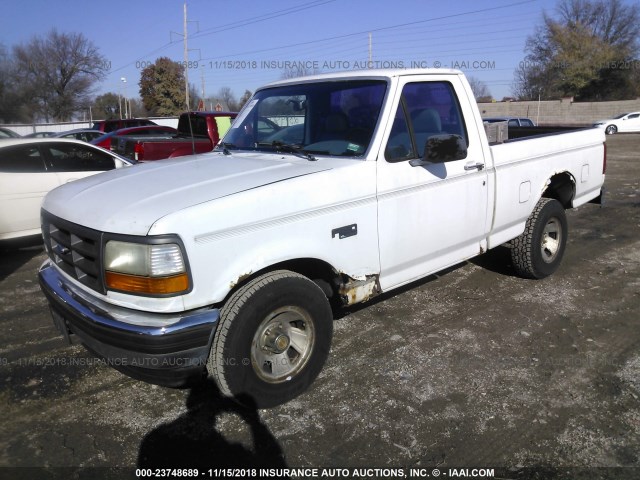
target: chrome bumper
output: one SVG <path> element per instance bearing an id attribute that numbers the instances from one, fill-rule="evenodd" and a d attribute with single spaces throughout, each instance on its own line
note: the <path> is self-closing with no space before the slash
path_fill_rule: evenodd
<path id="1" fill-rule="evenodd" d="M 39 269 L 39 279 L 40 285 L 50 305 L 54 322 L 63 335 L 69 340 L 69 333 L 75 334 L 86 347 L 104 359 L 107 364 L 135 378 L 167 386 L 178 386 L 204 373 L 215 328 L 219 319 L 219 309 L 202 309 L 186 312 L 164 314 L 143 312 L 112 305 L 78 288 L 62 275 L 48 260 Z"/>

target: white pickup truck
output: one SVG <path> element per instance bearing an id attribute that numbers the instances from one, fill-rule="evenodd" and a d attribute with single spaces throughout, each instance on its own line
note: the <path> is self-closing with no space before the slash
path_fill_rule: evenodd
<path id="1" fill-rule="evenodd" d="M 236 397 L 247 395 L 260 407 L 274 406 L 301 394 L 319 374 L 331 347 L 333 306 L 360 303 L 509 242 L 515 270 L 524 277 L 542 278 L 554 273 L 561 261 L 568 236 L 565 210 L 601 200 L 606 164 L 605 135 L 600 129 L 523 128 L 510 130 L 511 140 L 490 146 L 470 86 L 460 71 L 438 70 L 383 70 L 337 73 L 282 81 L 260 88 L 244 108 L 214 152 L 111 171 L 60 187 L 47 195 L 42 208 L 43 237 L 49 258 L 39 271 L 40 284 L 49 301 L 55 324 L 68 340 L 70 333 L 120 371 L 151 382 L 173 386 L 210 374 L 224 394 Z"/>

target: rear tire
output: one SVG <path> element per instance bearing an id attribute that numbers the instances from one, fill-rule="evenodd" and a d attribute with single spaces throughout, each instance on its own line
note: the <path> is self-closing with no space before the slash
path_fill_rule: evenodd
<path id="1" fill-rule="evenodd" d="M 233 397 L 241 403 L 246 399 L 259 408 L 269 408 L 291 400 L 306 390 L 320 372 L 328 356 L 332 335 L 332 312 L 327 298 L 321 288 L 306 277 L 290 271 L 280 270 L 262 275 L 252 280 L 233 294 L 222 309 L 207 365 L 209 373 L 217 383 L 222 393 Z"/>
<path id="2" fill-rule="evenodd" d="M 567 235 L 567 223 L 565 209 L 556 199 L 542 198 L 527 221 L 525 231 L 518 237 L 512 241 L 511 255 L 513 265 L 517 273 L 524 278 L 541 279 L 550 275 L 556 271 L 560 264 L 566 247 Z"/>

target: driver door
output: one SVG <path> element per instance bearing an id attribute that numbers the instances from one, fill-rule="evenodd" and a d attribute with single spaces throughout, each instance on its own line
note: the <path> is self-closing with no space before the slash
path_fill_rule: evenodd
<path id="1" fill-rule="evenodd" d="M 626 120 L 621 123 L 624 128 L 619 130 L 629 132 L 640 132 L 640 113 L 634 113 L 627 116 Z"/>
<path id="2" fill-rule="evenodd" d="M 452 83 L 451 78 L 430 76 L 424 81 L 407 81 L 402 88 L 402 94 L 398 102 L 395 119 L 388 135 L 383 157 L 378 159 L 378 204 L 379 240 L 381 271 L 380 282 L 383 291 L 407 283 L 476 255 L 486 248 L 486 237 L 488 210 L 488 181 L 483 154 L 475 124 L 467 126 L 464 120 L 475 118 L 461 84 Z M 467 148 L 465 159 L 414 166 L 409 162 L 423 158 L 426 141 L 436 135 L 455 135 L 461 137 Z"/>

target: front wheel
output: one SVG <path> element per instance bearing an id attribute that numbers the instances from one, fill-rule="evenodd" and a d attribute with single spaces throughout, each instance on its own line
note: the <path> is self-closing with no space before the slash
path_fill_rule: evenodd
<path id="1" fill-rule="evenodd" d="M 617 133 L 618 130 L 616 126 L 614 125 L 610 125 L 606 127 L 605 132 L 606 134 L 611 135 Z"/>
<path id="2" fill-rule="evenodd" d="M 527 221 L 525 231 L 518 237 L 512 241 L 511 250 L 512 263 L 518 274 L 524 278 L 543 279 L 556 271 L 560 264 L 565 250 L 567 238 L 567 222 L 564 208 L 556 199 L 542 198 Z"/>
<path id="3" fill-rule="evenodd" d="M 320 287 L 304 276 L 289 271 L 281 270 L 262 275 L 250 281 L 231 296 L 223 308 L 207 364 L 208 372 L 216 381 L 222 393 L 235 398 L 241 402 L 247 397 L 259 408 L 268 408 L 288 401 L 305 391 L 318 375 L 328 356 L 332 335 L 332 313 L 328 300 Z"/>

